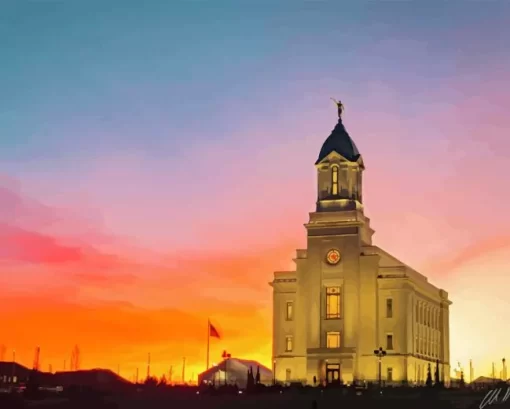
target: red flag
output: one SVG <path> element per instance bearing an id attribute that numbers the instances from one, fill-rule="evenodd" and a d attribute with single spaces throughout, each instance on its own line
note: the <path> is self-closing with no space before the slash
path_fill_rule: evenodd
<path id="1" fill-rule="evenodd" d="M 219 333 L 215 327 L 210 323 L 209 324 L 209 333 L 210 337 L 214 337 L 220 339 L 220 337 Z"/>

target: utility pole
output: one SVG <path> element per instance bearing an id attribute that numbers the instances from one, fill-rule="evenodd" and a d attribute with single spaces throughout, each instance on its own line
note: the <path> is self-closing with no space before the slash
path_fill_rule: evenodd
<path id="1" fill-rule="evenodd" d="M 71 366 L 70 370 L 73 371 L 78 371 L 80 367 L 80 351 L 78 345 L 75 345 L 75 346 L 72 351 L 71 358 Z"/>
<path id="2" fill-rule="evenodd" d="M 148 354 L 148 358 L 147 373 L 147 379 L 151 378 L 150 377 L 150 360 L 151 356 L 150 355 L 150 351 Z"/>
<path id="3" fill-rule="evenodd" d="M 170 384 L 172 383 L 173 371 L 173 366 L 170 366 L 169 375 L 168 383 Z"/>
<path id="4" fill-rule="evenodd" d="M 135 383 L 138 384 L 139 373 L 139 369 L 137 366 L 136 371 Z"/>
<path id="5" fill-rule="evenodd" d="M 13 350 L 12 355 L 12 376 L 11 380 L 14 384 L 15 369 L 16 359 L 16 355 L 15 350 Z"/>
<path id="6" fill-rule="evenodd" d="M 506 359 L 504 358 L 502 358 L 503 369 L 502 370 L 502 380 L 506 382 L 507 380 L 507 374 Z"/>
<path id="7" fill-rule="evenodd" d="M 35 371 L 39 371 L 39 370 L 40 362 L 39 364 L 40 358 L 40 348 L 41 347 L 37 346 L 35 352 L 33 366 L 33 370 Z"/>
<path id="8" fill-rule="evenodd" d="M 378 349 L 374 350 L 374 354 L 378 357 L 379 377 L 379 388 L 381 391 L 382 387 L 382 358 L 386 355 L 386 351 L 381 347 Z"/>
<path id="9" fill-rule="evenodd" d="M 473 381 L 473 376 L 474 374 L 472 362 L 471 358 L 469 362 L 470 370 L 470 383 L 474 382 Z"/>
<path id="10" fill-rule="evenodd" d="M 186 361 L 186 357 L 183 357 L 183 361 L 182 374 L 182 380 L 183 384 L 187 383 L 185 381 L 185 369 Z"/>

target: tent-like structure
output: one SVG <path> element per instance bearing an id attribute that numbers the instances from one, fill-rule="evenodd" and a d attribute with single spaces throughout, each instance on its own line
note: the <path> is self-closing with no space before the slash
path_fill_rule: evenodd
<path id="1" fill-rule="evenodd" d="M 251 366 L 255 377 L 258 368 L 260 372 L 260 384 L 270 385 L 273 381 L 273 374 L 271 370 L 256 361 L 239 359 L 240 358 L 227 358 L 217 365 L 212 367 L 198 375 L 198 384 L 200 385 L 205 383 L 210 384 L 222 385 L 226 383 L 230 385 L 236 385 L 240 388 L 245 388 L 247 383 L 247 375 Z"/>

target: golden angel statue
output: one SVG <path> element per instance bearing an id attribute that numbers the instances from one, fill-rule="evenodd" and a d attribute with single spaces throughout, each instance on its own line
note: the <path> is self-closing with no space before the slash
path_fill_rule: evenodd
<path id="1" fill-rule="evenodd" d="M 338 116 L 340 119 L 342 115 L 344 110 L 344 106 L 341 101 L 337 101 L 336 99 L 332 98 L 331 99 L 337 106 L 338 112 Z"/>

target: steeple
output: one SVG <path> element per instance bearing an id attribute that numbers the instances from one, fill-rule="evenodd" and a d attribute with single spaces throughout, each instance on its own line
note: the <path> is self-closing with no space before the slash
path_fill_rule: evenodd
<path id="1" fill-rule="evenodd" d="M 344 107 L 341 102 L 334 100 L 338 108 L 338 122 L 322 146 L 317 160 L 315 164 L 318 172 L 318 191 L 317 212 L 328 211 L 351 210 L 362 208 L 362 174 L 364 167 L 362 158 L 354 142 L 348 133 L 343 123 L 342 118 Z"/>

